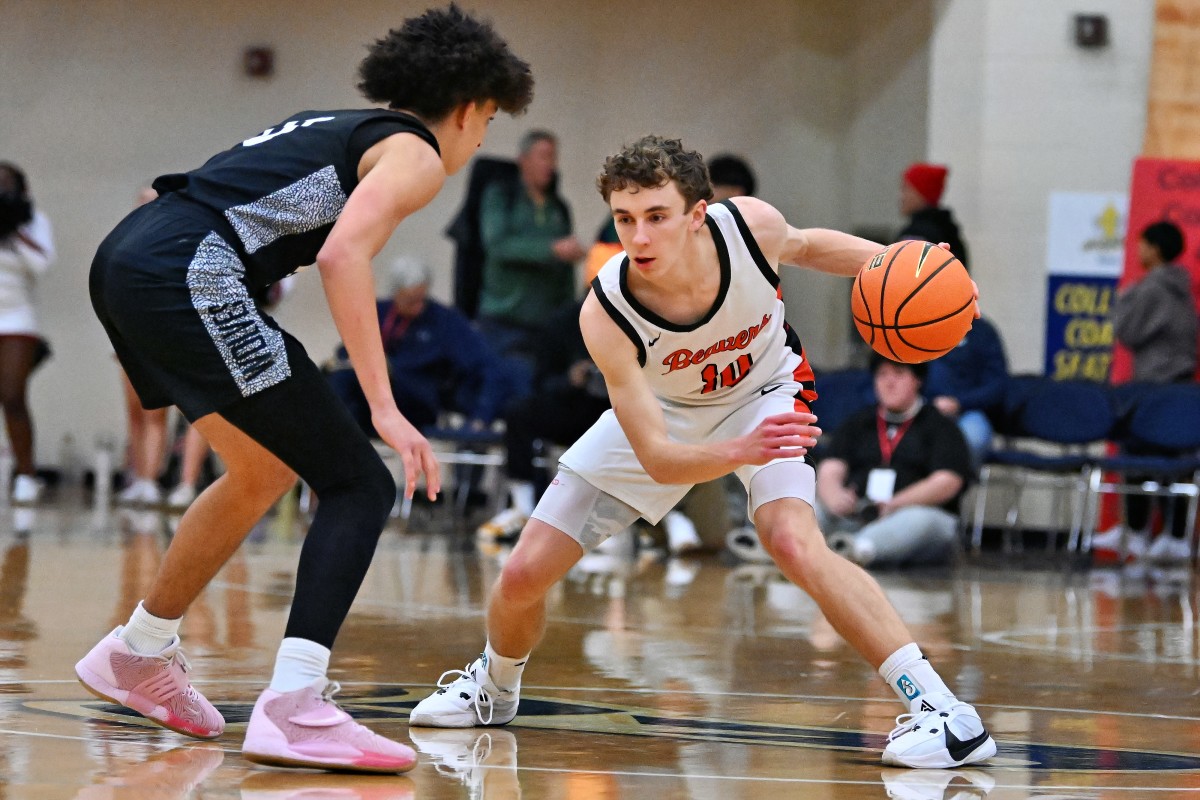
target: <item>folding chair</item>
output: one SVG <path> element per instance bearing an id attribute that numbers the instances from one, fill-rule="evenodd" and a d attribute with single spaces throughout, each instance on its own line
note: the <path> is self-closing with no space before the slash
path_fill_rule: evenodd
<path id="1" fill-rule="evenodd" d="M 1125 392 L 1133 404 L 1119 440 L 1124 452 L 1097 460 L 1088 482 L 1085 507 L 1086 523 L 1081 532 L 1081 550 L 1090 549 L 1100 495 L 1106 494 L 1181 497 L 1187 497 L 1186 528 L 1191 544 L 1192 559 L 1196 559 L 1195 529 L 1200 498 L 1200 384 L 1175 384 L 1158 386 L 1139 386 Z M 1148 449 L 1155 454 L 1138 454 Z"/>
<path id="2" fill-rule="evenodd" d="M 989 452 L 981 468 L 973 518 L 971 543 L 974 553 L 980 552 L 987 498 L 996 476 L 996 468 L 1006 469 L 1015 492 L 1005 515 L 1005 530 L 1009 535 L 1017 529 L 1024 492 L 1031 477 L 1037 476 L 1056 489 L 1068 489 L 1067 500 L 1071 502 L 1069 545 L 1076 546 L 1084 523 L 1086 494 L 1092 466 L 1099 457 L 1093 448 L 1105 439 L 1113 429 L 1116 419 L 1106 387 L 1097 383 L 1024 377 L 1011 382 L 1011 397 L 1006 399 L 1008 433 L 1004 445 Z M 1052 531 L 1047 536 L 1047 549 L 1053 550 L 1055 537 Z M 1063 496 L 1060 491 L 1056 496 L 1058 509 Z"/>

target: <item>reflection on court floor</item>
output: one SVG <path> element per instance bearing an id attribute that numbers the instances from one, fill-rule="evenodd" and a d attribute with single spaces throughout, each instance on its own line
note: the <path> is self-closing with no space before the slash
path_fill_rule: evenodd
<path id="1" fill-rule="evenodd" d="M 769 565 L 740 565 L 714 554 L 679 561 L 654 552 L 601 554 L 582 563 L 551 595 L 547 636 L 525 672 L 521 714 L 506 728 L 454 730 L 408 729 L 407 714 L 443 673 L 472 661 L 482 639 L 482 604 L 506 553 L 478 553 L 472 536 L 433 518 L 414 517 L 407 530 L 389 528 L 356 606 L 335 648 L 331 677 L 341 682 L 343 706 L 385 734 L 414 744 L 421 764 L 406 777 L 355 776 L 264 770 L 240 758 L 240 736 L 283 633 L 302 529 L 292 509 L 262 523 L 185 618 L 182 634 L 197 682 L 230 722 L 226 734 L 211 744 L 184 739 L 83 691 L 70 667 L 103 633 L 123 622 L 144 593 L 170 538 L 172 519 L 153 512 L 97 511 L 66 502 L 35 509 L 0 508 L 0 798 L 218 797 L 264 798 L 858 798 L 1195 797 L 1200 789 L 1200 637 L 1194 619 L 1200 592 L 1191 571 L 1072 571 L 1050 561 L 1036 569 L 990 561 L 933 572 L 878 575 L 886 591 L 949 683 L 982 711 L 999 744 L 999 755 L 983 769 L 918 771 L 882 768 L 878 756 L 900 707 L 870 667 L 856 658 L 809 599 Z"/>

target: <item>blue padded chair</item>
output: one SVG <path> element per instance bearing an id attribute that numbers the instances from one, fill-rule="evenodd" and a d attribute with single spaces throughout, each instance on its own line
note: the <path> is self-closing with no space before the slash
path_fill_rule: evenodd
<path id="1" fill-rule="evenodd" d="M 845 369 L 826 373 L 818 372 L 816 376 L 816 386 L 818 397 L 814 404 L 813 413 L 818 416 L 818 424 L 823 433 L 812 453 L 813 460 L 819 460 L 828 449 L 835 431 L 849 416 L 863 408 L 876 404 L 872 375 L 867 369 Z"/>
<path id="2" fill-rule="evenodd" d="M 971 544 L 976 553 L 980 552 L 987 497 L 1000 467 L 1011 477 L 1014 493 L 1006 514 L 1006 533 L 1017 530 L 1022 496 L 1031 476 L 1039 476 L 1057 489 L 1068 489 L 1065 499 L 1071 501 L 1071 523 L 1069 543 L 1077 545 L 1084 522 L 1086 494 L 1092 466 L 1100 455 L 1092 451 L 1111 434 L 1116 418 L 1106 386 L 1087 381 L 1057 381 L 1048 378 L 1024 376 L 1011 380 L 1005 403 L 1009 419 L 1005 445 L 990 450 L 982 467 L 973 516 Z M 1048 550 L 1053 548 L 1054 536 L 1048 535 Z M 1060 503 L 1065 497 L 1060 490 L 1055 494 Z"/>
<path id="3" fill-rule="evenodd" d="M 1003 401 L 990 413 L 996 436 L 1011 437 L 1020 435 L 1020 415 L 1025 402 L 1033 388 L 1046 379 L 1041 374 L 1016 374 L 1008 377 L 1005 383 Z"/>
<path id="4" fill-rule="evenodd" d="M 1200 501 L 1200 384 L 1182 384 L 1149 386 L 1142 384 L 1125 388 L 1117 395 L 1129 401 L 1118 432 L 1118 441 L 1123 451 L 1117 455 L 1099 459 L 1094 465 L 1087 487 L 1086 524 L 1082 531 L 1081 549 L 1089 549 L 1100 495 L 1105 494 L 1188 497 L 1186 531 L 1194 533 Z M 1153 455 L 1138 454 L 1146 450 L 1156 451 Z M 1192 556 L 1197 556 L 1193 535 Z"/>

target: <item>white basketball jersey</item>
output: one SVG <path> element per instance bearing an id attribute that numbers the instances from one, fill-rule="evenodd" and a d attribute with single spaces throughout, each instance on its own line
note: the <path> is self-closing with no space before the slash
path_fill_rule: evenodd
<path id="1" fill-rule="evenodd" d="M 643 306 L 628 287 L 629 260 L 623 252 L 613 257 L 597 274 L 591 286 L 602 306 L 633 342 L 648 383 L 661 402 L 686 406 L 737 404 L 778 388 L 794 394 L 803 411 L 815 396 L 813 375 L 797 336 L 785 322 L 778 274 L 762 253 L 735 204 L 727 201 L 709 206 L 706 221 L 715 245 L 721 269 L 720 289 L 710 311 L 690 326 L 669 322 Z"/>

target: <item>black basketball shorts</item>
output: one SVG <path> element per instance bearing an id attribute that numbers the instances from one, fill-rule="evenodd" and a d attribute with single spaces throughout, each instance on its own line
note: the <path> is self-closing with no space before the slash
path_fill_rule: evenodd
<path id="1" fill-rule="evenodd" d="M 130 380 L 146 409 L 178 405 L 189 420 L 195 420 L 288 379 L 296 359 L 308 360 L 302 346 L 257 306 L 245 281 L 245 268 L 235 249 L 214 230 L 213 221 L 187 203 L 168 198 L 135 209 L 102 243 L 92 264 L 90 279 L 91 302 Z"/>

